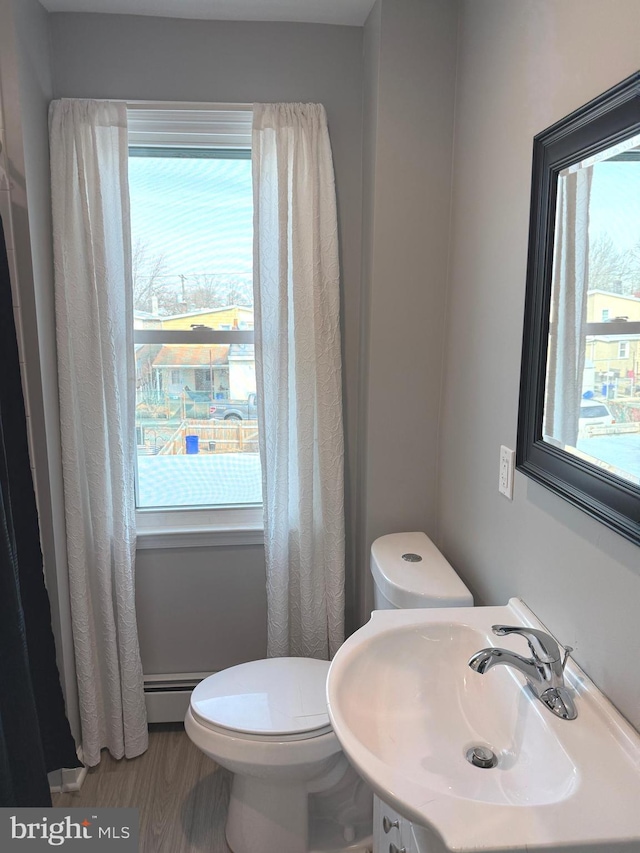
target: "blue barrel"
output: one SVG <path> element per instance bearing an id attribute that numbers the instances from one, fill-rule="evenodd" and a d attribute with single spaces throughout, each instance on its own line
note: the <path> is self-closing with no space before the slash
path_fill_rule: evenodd
<path id="1" fill-rule="evenodd" d="M 196 435 L 185 435 L 186 450 L 186 454 L 199 454 L 199 437 Z"/>

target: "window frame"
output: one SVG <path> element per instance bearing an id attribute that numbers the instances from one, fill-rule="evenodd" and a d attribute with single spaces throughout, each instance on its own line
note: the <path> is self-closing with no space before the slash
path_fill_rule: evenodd
<path id="1" fill-rule="evenodd" d="M 127 103 L 129 131 L 129 157 L 142 156 L 225 159 L 251 159 L 252 106 L 244 104 L 162 103 L 132 101 Z M 136 522 L 138 548 L 196 547 L 215 545 L 247 545 L 263 543 L 263 519 L 262 504 L 188 507 L 138 507 L 138 458 L 136 452 L 135 463 Z M 213 344 L 255 344 L 254 330 L 231 331 L 221 330 L 171 330 L 133 329 L 134 344 L 152 343 Z"/>

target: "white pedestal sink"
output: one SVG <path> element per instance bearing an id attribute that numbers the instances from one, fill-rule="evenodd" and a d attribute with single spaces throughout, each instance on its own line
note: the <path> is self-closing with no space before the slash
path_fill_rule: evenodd
<path id="1" fill-rule="evenodd" d="M 640 737 L 572 661 L 565 670 L 566 681 L 574 694 L 579 718 L 569 721 L 556 717 L 531 694 L 519 672 L 500 666 L 481 676 L 467 666 L 468 658 L 485 646 L 499 646 L 527 655 L 526 642 L 518 636 L 495 638 L 490 627 L 497 622 L 544 628 L 520 600 L 513 599 L 504 607 L 374 611 L 371 621 L 346 641 L 332 663 L 327 684 L 329 711 L 333 727 L 349 759 L 382 800 L 419 827 L 415 831 L 420 851 L 531 851 L 640 853 Z M 474 745 L 491 749 L 498 759 L 495 768 L 474 767 L 465 756 Z"/>

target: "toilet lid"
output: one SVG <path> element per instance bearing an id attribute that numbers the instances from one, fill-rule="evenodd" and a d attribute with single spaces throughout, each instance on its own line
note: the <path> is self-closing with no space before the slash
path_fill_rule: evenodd
<path id="1" fill-rule="evenodd" d="M 327 709 L 326 684 L 329 662 L 305 658 L 270 658 L 246 663 L 227 669 L 208 677 L 198 684 L 192 694 L 190 705 L 193 715 L 204 725 L 245 733 L 250 736 L 288 738 L 317 736 L 331 730 Z"/>

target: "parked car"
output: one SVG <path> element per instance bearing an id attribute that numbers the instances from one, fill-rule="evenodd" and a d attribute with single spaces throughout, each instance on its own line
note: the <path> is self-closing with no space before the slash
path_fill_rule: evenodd
<path id="1" fill-rule="evenodd" d="M 246 400 L 240 400 L 222 399 L 213 401 L 210 410 L 210 417 L 215 419 L 232 420 L 255 420 L 257 416 L 256 394 L 251 392 Z"/>
<path id="2" fill-rule="evenodd" d="M 579 429 L 581 431 L 588 426 L 595 426 L 610 425 L 616 422 L 607 405 L 601 401 L 594 399 L 582 399 L 580 406 Z"/>

